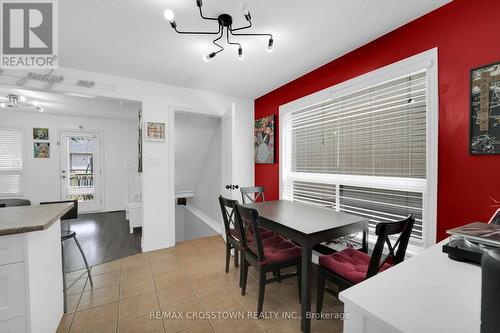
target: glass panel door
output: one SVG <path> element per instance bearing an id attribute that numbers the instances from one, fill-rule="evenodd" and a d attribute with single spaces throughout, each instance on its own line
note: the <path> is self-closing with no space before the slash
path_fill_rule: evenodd
<path id="1" fill-rule="evenodd" d="M 100 161 L 101 156 L 100 153 L 101 142 L 99 133 L 81 132 L 63 132 L 61 136 L 62 137 L 61 148 L 62 152 L 61 157 L 61 170 L 62 200 L 73 200 L 77 199 L 79 203 L 79 211 L 83 212 L 98 211 L 102 210 L 101 184 L 100 179 L 101 174 Z"/>

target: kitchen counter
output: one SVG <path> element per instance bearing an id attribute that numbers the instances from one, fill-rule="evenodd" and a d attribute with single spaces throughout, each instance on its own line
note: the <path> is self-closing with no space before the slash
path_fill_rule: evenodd
<path id="1" fill-rule="evenodd" d="M 41 333 L 56 332 L 59 323 L 63 315 L 63 281 L 61 247 L 61 231 L 60 218 L 73 207 L 73 203 L 61 203 L 57 204 L 0 208 L 0 332 L 25 333 Z"/>
<path id="2" fill-rule="evenodd" d="M 56 204 L 35 206 L 26 206 L 14 207 L 0 208 L 0 236 L 12 235 L 35 231 L 45 230 L 49 228 L 67 212 L 73 207 L 73 203 L 60 203 Z"/>

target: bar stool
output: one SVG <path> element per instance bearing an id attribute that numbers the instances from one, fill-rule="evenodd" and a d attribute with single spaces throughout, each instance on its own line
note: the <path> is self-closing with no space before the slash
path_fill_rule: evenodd
<path id="1" fill-rule="evenodd" d="M 63 279 L 64 305 L 64 313 L 68 312 L 67 311 L 67 291 L 83 276 L 87 274 L 91 286 L 93 286 L 93 282 L 89 265 L 86 257 L 79 242 L 78 241 L 76 236 L 76 232 L 70 230 L 69 220 L 78 218 L 78 200 L 68 200 L 64 201 L 40 202 L 40 205 L 50 204 L 65 203 L 72 203 L 74 204 L 72 208 L 60 218 L 61 221 L 66 220 L 67 222 L 67 229 L 61 231 L 61 244 Z M 81 274 L 71 285 L 67 286 L 66 281 L 64 263 L 64 241 L 68 240 L 72 238 L 75 242 L 81 254 L 86 267 L 86 271 Z"/>

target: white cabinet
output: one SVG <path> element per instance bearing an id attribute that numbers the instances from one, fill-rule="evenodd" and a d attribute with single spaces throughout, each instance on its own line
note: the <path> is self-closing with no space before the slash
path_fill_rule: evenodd
<path id="1" fill-rule="evenodd" d="M 6 321 L 0 322 L 0 333 L 23 333 L 27 332 L 27 324 L 26 317 L 19 317 L 17 318 L 11 319 Z"/>
<path id="2" fill-rule="evenodd" d="M 60 221 L 53 223 L 48 229 L 8 236 L 0 236 L 0 333 L 52 333 L 56 331 L 59 322 L 63 314 L 63 291 L 60 235 Z"/>
<path id="3" fill-rule="evenodd" d="M 24 262 L 0 266 L 0 322 L 12 318 L 23 316 L 26 314 L 26 297 L 25 267 Z"/>

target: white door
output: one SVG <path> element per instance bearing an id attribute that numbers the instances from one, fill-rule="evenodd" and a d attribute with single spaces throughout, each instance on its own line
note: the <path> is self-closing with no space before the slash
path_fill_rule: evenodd
<path id="1" fill-rule="evenodd" d="M 78 208 L 79 212 L 94 212 L 102 210 L 102 170 L 101 151 L 102 145 L 101 136 L 99 132 L 61 131 L 61 138 L 61 200 L 73 200 L 78 199 Z"/>
<path id="2" fill-rule="evenodd" d="M 235 155 L 233 151 L 234 147 L 235 125 L 234 126 L 235 116 L 235 105 L 233 102 L 226 111 L 222 118 L 222 174 L 221 195 L 230 199 L 239 199 L 239 185 L 234 183 L 234 174 L 233 169 L 235 164 L 234 159 Z"/>

